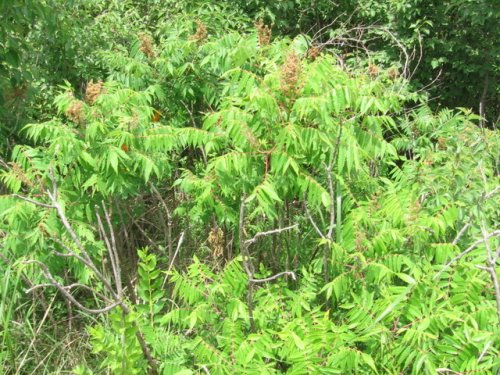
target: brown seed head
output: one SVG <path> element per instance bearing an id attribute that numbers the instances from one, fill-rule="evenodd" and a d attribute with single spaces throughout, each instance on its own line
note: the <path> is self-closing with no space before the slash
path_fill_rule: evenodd
<path id="1" fill-rule="evenodd" d="M 442 137 L 439 137 L 438 140 L 438 146 L 440 150 L 446 150 L 447 146 L 446 145 L 446 138 Z"/>
<path id="2" fill-rule="evenodd" d="M 257 32 L 259 43 L 261 47 L 269 44 L 271 39 L 272 33 L 271 27 L 267 25 L 265 25 L 262 21 L 258 21 L 253 25 L 255 25 Z"/>
<path id="3" fill-rule="evenodd" d="M 418 215 L 421 209 L 421 204 L 419 200 L 417 200 L 409 207 L 408 220 L 410 222 L 414 222 L 418 217 Z"/>
<path id="4" fill-rule="evenodd" d="M 94 104 L 98 96 L 102 93 L 103 89 L 103 84 L 101 80 L 95 83 L 94 83 L 92 79 L 87 85 L 86 91 L 85 94 L 85 101 L 90 105 Z"/>
<path id="5" fill-rule="evenodd" d="M 291 52 L 287 57 L 284 64 L 281 68 L 281 88 L 286 95 L 292 94 L 296 93 L 298 80 L 300 75 L 301 69 L 301 61 L 299 56 L 295 52 Z"/>
<path id="6" fill-rule="evenodd" d="M 14 163 L 10 163 L 12 170 L 18 179 L 27 186 L 33 189 L 34 185 L 27 176 L 23 170 L 18 164 L 13 162 Z"/>
<path id="7" fill-rule="evenodd" d="M 81 124 L 82 123 L 84 118 L 83 113 L 83 102 L 79 100 L 74 100 L 66 112 L 66 116 L 72 121 L 77 124 Z"/>
<path id="8" fill-rule="evenodd" d="M 316 46 L 312 46 L 308 49 L 307 53 L 307 57 L 313 60 L 314 61 L 320 54 L 320 48 Z"/>
<path id="9" fill-rule="evenodd" d="M 206 39 L 208 34 L 207 31 L 206 25 L 202 22 L 198 20 L 195 21 L 197 25 L 196 33 L 189 38 L 191 40 L 196 42 L 200 44 Z"/>
<path id="10" fill-rule="evenodd" d="M 369 64 L 368 69 L 368 74 L 372 77 L 377 77 L 379 75 L 380 71 L 379 67 L 377 65 L 373 64 Z"/>
<path id="11" fill-rule="evenodd" d="M 217 226 L 215 226 L 210 230 L 208 238 L 208 242 L 212 250 L 212 254 L 214 258 L 218 258 L 223 254 L 224 242 L 224 234 L 221 228 Z"/>
<path id="12" fill-rule="evenodd" d="M 28 85 L 24 84 L 23 85 L 17 86 L 5 91 L 3 96 L 5 101 L 8 102 L 26 99 L 28 91 Z"/>
<path id="13" fill-rule="evenodd" d="M 393 67 L 388 70 L 388 75 L 391 80 L 394 80 L 398 78 L 399 76 L 399 72 L 397 68 Z"/>
<path id="14" fill-rule="evenodd" d="M 153 58 L 155 57 L 155 53 L 153 47 L 153 42 L 151 38 L 148 34 L 144 33 L 140 33 L 139 35 L 139 39 L 141 43 L 140 49 L 143 54 L 147 57 L 149 58 Z"/>
<path id="15" fill-rule="evenodd" d="M 365 250 L 366 248 L 365 244 L 364 243 L 366 239 L 366 235 L 365 232 L 361 231 L 357 231 L 355 235 L 355 245 L 357 250 Z"/>

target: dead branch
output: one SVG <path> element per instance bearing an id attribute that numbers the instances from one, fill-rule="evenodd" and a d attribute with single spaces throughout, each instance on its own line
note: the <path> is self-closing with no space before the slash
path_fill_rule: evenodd
<path id="1" fill-rule="evenodd" d="M 287 227 L 275 229 L 263 232 L 259 232 L 255 234 L 253 238 L 246 240 L 245 241 L 245 245 L 250 245 L 254 243 L 261 237 L 270 236 L 268 235 L 278 234 L 295 228 L 299 226 L 298 225 L 297 223 L 295 224 Z"/>
<path id="2" fill-rule="evenodd" d="M 486 239 L 484 237 L 476 241 L 465 250 L 459 254 L 454 258 L 447 263 L 436 275 L 434 278 L 434 280 L 438 279 L 441 274 L 445 271 L 453 264 L 458 261 L 471 252 L 480 244 L 484 242 L 486 240 L 492 237 L 499 236 L 500 234 L 500 230 L 496 230 L 496 231 L 490 233 L 486 235 Z"/>
<path id="3" fill-rule="evenodd" d="M 49 285 L 54 287 L 68 300 L 75 305 L 80 309 L 90 314 L 99 314 L 107 312 L 118 306 L 123 302 L 119 301 L 116 301 L 111 304 L 99 309 L 90 309 L 78 302 L 66 288 L 66 287 L 59 283 L 50 272 L 45 264 L 39 261 L 35 260 L 30 260 L 23 263 L 27 265 L 32 264 L 38 265 L 41 269 L 44 276 L 50 281 Z"/>
<path id="4" fill-rule="evenodd" d="M 250 279 L 248 280 L 252 283 L 263 283 L 275 280 L 276 279 L 283 276 L 291 276 L 293 280 L 296 280 L 296 276 L 294 272 L 290 271 L 284 271 L 269 277 L 261 279 Z"/>
<path id="5" fill-rule="evenodd" d="M 107 279 L 97 268 L 94 264 L 89 254 L 67 218 L 63 209 L 58 200 L 58 189 L 52 168 L 49 172 L 52 183 L 52 191 L 46 192 L 52 204 L 48 205 L 26 197 L 18 196 L 19 198 L 44 208 L 55 209 L 59 218 L 78 250 L 80 254 L 78 254 L 59 240 L 55 239 L 67 252 L 66 254 L 62 253 L 56 253 L 56 255 L 69 257 L 73 257 L 89 268 L 103 284 L 105 288 L 111 295 L 114 301 L 110 304 L 100 309 L 92 309 L 88 308 L 75 299 L 71 293 L 71 289 L 59 283 L 50 272 L 47 266 L 43 263 L 36 260 L 31 260 L 24 263 L 27 264 L 35 264 L 40 267 L 43 274 L 49 281 L 49 285 L 54 287 L 62 294 L 65 299 L 69 301 L 80 309 L 90 314 L 99 314 L 108 312 L 116 307 L 120 307 L 124 315 L 129 315 L 131 311 L 128 305 L 123 300 L 121 284 L 121 279 L 118 273 L 120 269 L 116 250 L 116 246 L 110 217 L 105 207 L 103 207 L 107 224 L 109 225 L 111 240 L 107 238 L 102 221 L 96 210 L 100 232 L 110 253 L 110 259 L 114 262 L 113 269 L 117 290 L 115 290 Z M 142 350 L 143 354 L 146 358 L 153 374 L 158 374 L 158 366 L 147 343 L 146 342 L 142 333 L 136 322 L 132 322 L 133 326 L 137 328 L 136 335 Z"/>
<path id="6" fill-rule="evenodd" d="M 169 266 L 166 273 L 165 277 L 162 284 L 162 287 L 163 289 L 165 285 L 171 270 L 175 262 L 175 260 L 179 252 L 184 239 L 184 232 L 182 232 L 178 241 L 177 247 L 175 252 L 171 260 L 170 261 Z"/>
<path id="7" fill-rule="evenodd" d="M 486 259 L 487 267 L 485 267 L 486 271 L 489 273 L 494 287 L 495 293 L 495 297 L 497 308 L 498 322 L 500 325 L 500 285 L 497 274 L 496 269 L 497 257 L 498 259 L 497 251 L 492 251 L 489 242 L 489 238 L 493 236 L 487 234 L 486 230 L 486 226 L 484 220 L 483 221 L 481 227 L 482 238 L 485 245 L 486 253 Z"/>
<path id="8" fill-rule="evenodd" d="M 160 202 L 166 214 L 167 218 L 167 231 L 166 235 L 167 239 L 167 244 L 169 259 L 170 261 L 173 257 L 173 252 L 172 229 L 172 215 L 170 210 L 167 204 L 160 193 L 153 184 L 150 184 L 152 190 Z"/>

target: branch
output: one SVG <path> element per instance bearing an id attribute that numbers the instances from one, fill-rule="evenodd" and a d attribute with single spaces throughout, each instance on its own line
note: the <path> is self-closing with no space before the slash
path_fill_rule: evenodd
<path id="1" fill-rule="evenodd" d="M 114 257 L 115 261 L 114 262 L 114 266 L 116 269 L 112 271 L 116 274 L 116 281 L 117 293 L 120 298 L 123 291 L 122 286 L 121 273 L 120 260 L 117 249 L 116 244 L 113 228 L 111 221 L 110 216 L 103 201 L 101 201 L 106 221 L 108 226 L 111 239 L 110 256 Z"/>
<path id="2" fill-rule="evenodd" d="M 438 279 L 441 274 L 446 270 L 454 263 L 458 261 L 466 255 L 471 252 L 480 244 L 485 241 L 484 237 L 475 242 L 465 250 L 447 263 L 436 275 L 434 278 L 434 280 Z M 487 234 L 486 239 L 500 235 L 500 230 L 497 230 L 489 234 Z"/>
<path id="3" fill-rule="evenodd" d="M 488 235 L 485 228 L 484 219 L 481 226 L 481 230 L 487 254 L 487 263 L 488 267 L 486 267 L 487 272 L 489 273 L 494 287 L 495 293 L 495 297 L 497 308 L 497 312 L 499 324 L 500 324 L 500 285 L 497 274 L 496 269 L 497 255 L 497 251 L 493 252 L 490 246 L 488 241 L 491 236 Z"/>
<path id="4" fill-rule="evenodd" d="M 485 194 L 484 195 L 482 199 L 483 201 L 488 199 L 492 197 L 499 192 L 500 192 L 500 185 L 498 185 L 491 191 Z"/>
<path id="5" fill-rule="evenodd" d="M 458 233 L 452 243 L 454 245 L 456 245 L 457 244 L 459 240 L 471 224 L 471 220 L 473 219 L 469 219 L 469 220 L 462 228 Z"/>
<path id="6" fill-rule="evenodd" d="M 325 235 L 323 234 L 314 220 L 307 206 L 307 205 L 306 201 L 304 204 L 306 212 L 306 213 L 311 224 L 318 234 L 322 239 L 326 239 Z"/>
<path id="7" fill-rule="evenodd" d="M 11 194 L 11 196 L 28 202 L 38 206 L 51 209 L 55 208 L 55 206 L 48 204 L 43 203 L 32 199 L 27 197 L 22 196 L 18 194 Z"/>
<path id="8" fill-rule="evenodd" d="M 107 301 L 112 302 L 111 300 L 102 294 L 96 291 L 92 288 L 86 285 L 79 283 L 72 283 L 74 284 L 66 285 L 67 286 L 61 285 L 65 290 L 69 291 L 74 288 L 81 288 L 91 292 L 92 293 Z M 33 286 L 25 291 L 25 293 L 30 293 L 38 289 L 52 286 L 54 285 L 50 283 L 47 283 L 43 284 L 38 284 Z"/>
<path id="9" fill-rule="evenodd" d="M 184 239 L 184 232 L 182 232 L 178 241 L 177 247 L 175 252 L 171 260 L 164 279 L 162 285 L 162 289 L 163 289 L 168 278 L 170 272 L 175 262 L 175 260 L 179 252 Z"/>
<path id="10" fill-rule="evenodd" d="M 169 208 L 167 204 L 163 198 L 160 193 L 152 183 L 150 185 L 152 190 L 159 200 L 167 216 L 167 245 L 168 249 L 169 257 L 172 258 L 173 247 L 172 238 L 172 216 Z"/>
<path id="11" fill-rule="evenodd" d="M 50 281 L 49 285 L 54 287 L 59 290 L 64 297 L 79 308 L 84 311 L 90 314 L 99 314 L 107 312 L 111 310 L 122 303 L 121 301 L 116 301 L 109 305 L 103 308 L 97 309 L 91 309 L 86 307 L 79 302 L 66 290 L 65 286 L 61 285 L 53 276 L 50 272 L 45 264 L 39 261 L 33 260 L 22 262 L 25 264 L 35 264 L 39 266 L 42 270 L 42 272 L 46 278 Z"/>
<path id="12" fill-rule="evenodd" d="M 438 368 L 437 367 L 436 372 L 441 373 L 451 374 L 456 375 L 463 375 L 463 373 L 459 372 L 457 372 L 448 368 Z"/>
<path id="13" fill-rule="evenodd" d="M 112 287 L 108 280 L 97 268 L 85 252 L 85 258 L 77 254 L 61 241 L 56 238 L 52 239 L 65 249 L 69 253 L 67 254 L 61 253 L 54 250 L 54 252 L 57 256 L 66 257 L 73 257 L 81 262 L 90 269 L 103 284 L 106 289 L 108 290 L 115 300 L 119 299 L 116 293 Z"/>
<path id="14" fill-rule="evenodd" d="M 50 285 L 56 287 L 62 294 L 69 301 L 85 312 L 92 314 L 98 314 L 107 312 L 118 306 L 120 307 L 124 315 L 128 315 L 131 311 L 127 305 L 123 300 L 121 294 L 121 289 L 118 289 L 118 295 L 109 282 L 93 263 L 91 258 L 74 230 L 68 220 L 61 205 L 57 202 L 57 193 L 58 189 L 52 167 L 49 171 L 52 184 L 52 192 L 47 193 L 52 205 L 48 205 L 35 201 L 30 202 L 43 207 L 55 209 L 60 220 L 73 241 L 82 255 L 81 257 L 59 241 L 69 254 L 60 254 L 66 256 L 72 256 L 81 261 L 92 270 L 111 294 L 115 302 L 101 309 L 90 309 L 84 306 L 80 303 L 66 290 L 64 286 L 57 282 L 48 269 L 46 265 L 41 262 L 34 260 L 26 262 L 24 264 L 36 264 L 41 268 L 44 275 L 50 281 Z M 153 374 L 158 374 L 158 365 L 136 321 L 130 323 L 137 328 L 136 335 L 143 353 L 147 360 Z M 114 235 L 112 234 L 111 243 L 114 245 L 109 245 L 109 239 L 107 242 L 108 250 L 114 254 L 116 250 L 114 242 Z M 110 230 L 112 232 L 112 228 L 110 219 L 105 207 L 103 207 Z M 121 279 L 118 278 L 117 288 L 121 288 Z M 105 234 L 101 220 L 100 225 L 100 229 Z M 119 269 L 119 265 L 117 265 L 115 271 Z"/>
<path id="15" fill-rule="evenodd" d="M 251 283 L 263 283 L 267 282 L 272 281 L 282 276 L 291 276 L 294 281 L 296 280 L 296 276 L 294 272 L 290 271 L 284 271 L 272 276 L 266 278 L 260 279 L 253 279 L 253 278 L 249 280 Z"/>
<path id="16" fill-rule="evenodd" d="M 247 246 L 256 242 L 258 238 L 283 232 L 289 230 L 296 228 L 299 224 L 297 223 L 295 224 L 287 227 L 275 229 L 268 231 L 263 232 L 259 232 L 255 234 L 253 238 L 244 241 L 244 244 L 247 245 Z"/>

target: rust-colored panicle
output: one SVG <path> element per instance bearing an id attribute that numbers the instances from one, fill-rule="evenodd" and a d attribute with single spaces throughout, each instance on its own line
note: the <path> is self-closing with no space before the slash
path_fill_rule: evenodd
<path id="1" fill-rule="evenodd" d="M 270 26 L 266 25 L 261 21 L 259 21 L 254 24 L 256 28 L 259 44 L 261 47 L 269 44 L 272 36 L 272 31 Z"/>
<path id="2" fill-rule="evenodd" d="M 87 85 L 85 95 L 85 100 L 89 105 L 93 105 L 96 100 L 103 90 L 103 82 L 100 80 L 95 83 L 94 83 L 92 79 Z"/>

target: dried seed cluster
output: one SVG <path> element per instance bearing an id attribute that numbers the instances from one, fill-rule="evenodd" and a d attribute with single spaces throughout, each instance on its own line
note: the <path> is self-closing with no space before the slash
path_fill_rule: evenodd
<path id="1" fill-rule="evenodd" d="M 72 121 L 77 124 L 81 124 L 82 123 L 84 118 L 83 108 L 83 102 L 77 99 L 73 100 L 70 106 L 66 112 L 66 116 Z"/>
<path id="2" fill-rule="evenodd" d="M 391 80 L 394 80 L 398 78 L 399 76 L 399 72 L 397 68 L 393 67 L 388 70 L 388 75 Z"/>
<path id="3" fill-rule="evenodd" d="M 222 256 L 223 252 L 224 244 L 224 234 L 221 228 L 217 226 L 215 226 L 210 230 L 208 238 L 208 242 L 212 250 L 212 254 L 214 258 L 218 258 Z"/>
<path id="4" fill-rule="evenodd" d="M 20 166 L 16 163 L 10 163 L 11 166 L 14 173 L 18 178 L 20 180 L 27 186 L 33 189 L 34 185 L 31 181 L 26 175 Z"/>
<path id="5" fill-rule="evenodd" d="M 438 146 L 440 150 L 446 150 L 447 147 L 446 142 L 446 138 L 442 137 L 439 137 L 438 140 Z"/>
<path id="6" fill-rule="evenodd" d="M 259 44 L 261 47 L 269 44 L 272 36 L 271 26 L 266 25 L 261 21 L 259 21 L 254 24 L 256 28 L 259 42 Z"/>
<path id="7" fill-rule="evenodd" d="M 301 61 L 299 56 L 295 52 L 291 52 L 287 57 L 281 69 L 281 89 L 286 95 L 295 94 L 297 89 L 297 85 L 299 78 L 301 70 Z"/>
<path id="8" fill-rule="evenodd" d="M 312 46 L 308 49 L 307 53 L 307 57 L 313 60 L 314 61 L 320 54 L 320 48 L 316 46 Z"/>
<path id="9" fill-rule="evenodd" d="M 202 22 L 198 20 L 196 21 L 195 21 L 197 25 L 196 33 L 190 37 L 190 40 L 194 41 L 198 43 L 202 43 L 207 37 L 208 34 L 207 31 L 206 25 Z"/>
<path id="10" fill-rule="evenodd" d="M 368 74 L 372 77 L 377 77 L 379 75 L 380 71 L 379 67 L 377 65 L 373 64 L 369 64 L 368 69 Z"/>
<path id="11" fill-rule="evenodd" d="M 421 204 L 419 200 L 416 200 L 409 208 L 408 218 L 408 222 L 413 223 L 417 219 L 421 209 Z"/>
<path id="12" fill-rule="evenodd" d="M 139 39 L 141 43 L 140 49 L 143 54 L 149 58 L 153 58 L 155 57 L 155 53 L 153 47 L 153 42 L 151 38 L 148 34 L 144 33 L 140 33 L 142 34 L 139 34 Z"/>
<path id="13" fill-rule="evenodd" d="M 366 248 L 365 242 L 367 238 L 365 232 L 363 231 L 356 231 L 355 238 L 355 245 L 357 250 L 359 251 L 366 250 L 367 246 Z"/>
<path id="14" fill-rule="evenodd" d="M 7 90 L 4 94 L 4 100 L 7 102 L 18 100 L 22 100 L 26 98 L 28 91 L 28 87 L 25 83 L 23 85 L 15 87 L 11 88 L 13 89 Z"/>
<path id="15" fill-rule="evenodd" d="M 103 83 L 100 79 L 99 81 L 95 83 L 91 80 L 87 85 L 85 95 L 85 101 L 90 105 L 94 104 L 94 103 L 103 90 Z"/>

